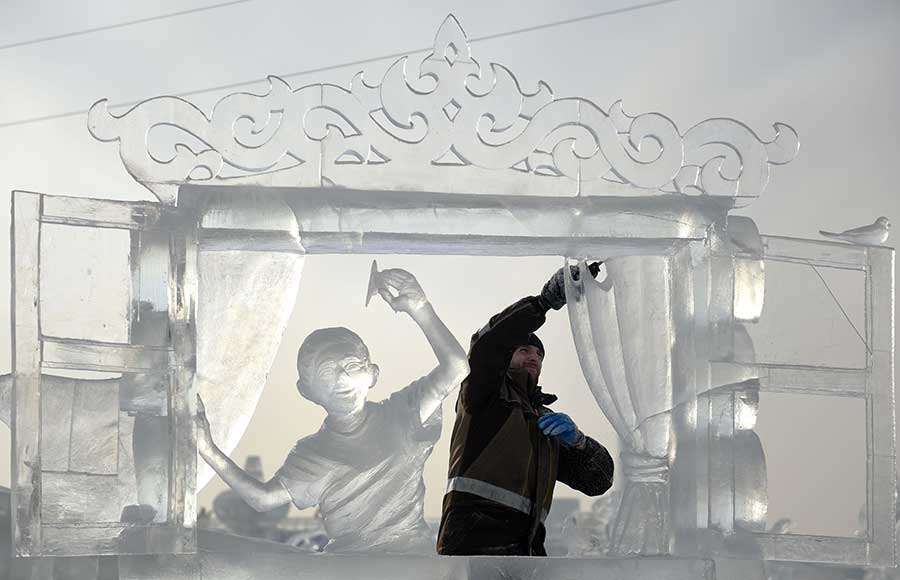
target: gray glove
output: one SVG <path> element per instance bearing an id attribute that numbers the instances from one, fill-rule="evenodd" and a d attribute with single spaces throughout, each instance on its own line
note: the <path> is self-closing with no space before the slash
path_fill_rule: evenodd
<path id="1" fill-rule="evenodd" d="M 564 269 L 560 268 L 551 277 L 544 286 L 540 294 L 541 300 L 550 308 L 557 310 L 561 309 L 566 303 Z M 596 278 L 602 261 L 596 261 L 587 266 L 592 277 Z M 573 279 L 578 280 L 580 276 L 580 269 L 576 266 L 569 266 Z"/>

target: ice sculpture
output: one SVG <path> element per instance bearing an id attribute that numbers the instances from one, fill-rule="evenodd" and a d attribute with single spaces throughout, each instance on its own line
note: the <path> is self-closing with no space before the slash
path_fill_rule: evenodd
<path id="1" fill-rule="evenodd" d="M 840 232 L 832 232 L 819 230 L 820 235 L 830 238 L 849 242 L 857 244 L 880 245 L 884 245 L 890 236 L 891 224 L 889 219 L 883 216 L 877 218 L 873 223 L 868 225 L 850 229 Z"/>
<path id="2" fill-rule="evenodd" d="M 893 249 L 760 235 L 752 221 L 730 213 L 764 192 L 774 166 L 790 162 L 799 150 L 795 131 L 781 123 L 766 140 L 735 119 L 709 119 L 683 131 L 661 113 L 628 116 L 619 102 L 605 109 L 583 98 L 557 98 L 545 82 L 524 86 L 505 66 L 476 61 L 459 23 L 451 16 L 441 25 L 430 55 L 397 59 L 380 80 L 355 76 L 348 88 L 323 83 L 296 88 L 273 76 L 265 94 L 237 93 L 225 97 L 207 114 L 182 98 L 157 97 L 115 116 L 102 100 L 91 109 L 88 128 L 98 140 L 116 142 L 124 166 L 160 203 L 90 200 L 17 192 L 14 198 L 14 396 L 8 397 L 14 440 L 12 495 L 13 542 L 18 555 L 115 553 L 119 577 L 295 577 L 298 567 L 326 578 L 360 574 L 354 558 L 308 559 L 295 553 L 270 554 L 271 545 L 243 544 L 243 554 L 222 554 L 221 545 L 199 554 L 170 555 L 195 550 L 195 398 L 198 390 L 209 408 L 212 436 L 228 452 L 236 443 L 250 419 L 293 302 L 305 255 L 361 252 L 606 258 L 606 279 L 569 288 L 573 333 L 589 387 L 623 439 L 626 484 L 610 530 L 611 557 L 540 562 L 366 557 L 369 577 L 531 577 L 612 578 L 644 577 L 701 578 L 822 573 L 808 562 L 889 568 L 896 563 L 893 335 Z M 867 403 L 867 496 L 862 534 L 852 539 L 764 531 L 766 464 L 754 428 L 757 393 L 770 390 L 864 398 Z M 127 344 L 43 335 L 40 326 L 38 243 L 45 224 L 128 230 L 131 237 L 132 299 Z M 765 310 L 765 265 L 773 261 L 816 270 L 832 268 L 859 273 L 865 280 L 864 364 L 851 368 L 767 360 L 756 353 L 748 331 Z M 110 471 L 102 459 L 117 441 L 118 473 L 89 474 L 122 482 L 118 509 L 94 510 L 105 521 L 41 519 L 61 512 L 54 489 L 79 489 L 84 506 L 100 504 L 108 488 L 53 486 L 73 466 Z M 69 367 L 119 372 L 122 379 L 98 386 L 92 406 L 74 405 L 88 387 L 49 378 L 49 371 Z M 46 405 L 82 433 L 100 432 L 96 450 L 61 451 L 60 428 L 41 416 Z M 170 554 L 158 557 L 121 555 L 133 552 Z"/>
<path id="3" fill-rule="evenodd" d="M 879 353 L 869 351 L 871 369 L 852 372 L 843 369 L 758 361 L 746 325 L 757 322 L 764 307 L 765 260 L 784 261 L 806 267 L 865 268 L 872 307 L 881 302 L 883 320 L 892 320 L 893 308 L 880 300 L 890 300 L 889 264 L 876 265 L 888 256 L 845 251 L 834 245 L 760 236 L 751 220 L 732 216 L 711 230 L 709 253 L 686 249 L 664 256 L 617 257 L 607 261 L 605 280 L 568 281 L 572 328 L 581 364 L 596 399 L 620 436 L 625 450 L 621 462 L 627 484 L 611 537 L 611 553 L 643 554 L 680 552 L 804 560 L 816 546 L 831 545 L 830 552 L 815 556 L 827 561 L 874 563 L 894 560 L 894 538 L 883 511 L 868 513 L 874 526 L 867 535 L 868 553 L 864 556 L 858 541 L 765 533 L 767 500 L 765 459 L 758 436 L 754 433 L 759 389 L 871 397 L 891 409 L 892 377 L 877 374 Z M 879 463 L 876 448 L 894 450 L 887 433 L 893 421 L 886 411 L 869 418 L 871 425 L 881 424 L 886 436 L 871 442 L 870 453 L 883 476 L 874 484 L 885 487 L 869 496 L 868 508 L 890 505 L 896 480 L 888 461 Z M 868 340 L 893 342 L 889 331 L 870 328 Z M 870 385 L 860 392 L 858 384 Z"/>
<path id="4" fill-rule="evenodd" d="M 362 552 L 433 553 L 433 534 L 424 519 L 424 465 L 441 433 L 440 403 L 468 372 L 465 352 L 434 311 L 416 279 L 405 270 L 393 269 L 377 272 L 373 267 L 371 287 L 397 312 L 405 312 L 416 322 L 434 350 L 439 364 L 431 372 L 379 403 L 365 401 L 368 391 L 378 379 L 379 368 L 370 361 L 368 348 L 356 334 L 345 328 L 327 328 L 314 331 L 304 341 L 297 354 L 298 390 L 302 396 L 326 409 L 327 418 L 317 433 L 299 440 L 273 479 L 264 484 L 238 468 L 214 443 L 204 412 L 200 412 L 198 442 L 200 454 L 249 505 L 262 512 L 292 502 L 300 508 L 318 505 L 330 540 L 325 552 Z"/>
<path id="5" fill-rule="evenodd" d="M 276 539 L 278 535 L 277 525 L 287 516 L 289 509 L 289 504 L 285 504 L 273 510 L 261 512 L 254 510 L 233 490 L 228 489 L 214 497 L 213 508 L 216 518 L 230 530 L 241 536 L 271 539 Z M 263 476 L 260 456 L 248 456 L 243 469 L 247 475 L 261 481 Z"/>
<path id="6" fill-rule="evenodd" d="M 12 418 L 13 439 L 12 492 L 15 547 L 18 555 L 65 555 L 193 551 L 197 543 L 193 529 L 196 454 L 191 429 L 193 422 L 192 401 L 185 397 L 193 382 L 193 335 L 185 330 L 193 327 L 192 285 L 184 283 L 194 266 L 183 238 L 171 230 L 164 235 L 164 269 L 147 269 L 132 277 L 163 288 L 162 298 L 141 311 L 142 300 L 119 322 L 130 343 L 89 336 L 49 336 L 47 320 L 41 320 L 42 228 L 51 223 L 73 228 L 112 228 L 130 231 L 133 251 L 140 247 L 143 236 L 158 233 L 159 207 L 151 204 L 58 198 L 16 191 L 13 200 L 13 246 L 15 254 L 13 327 L 14 335 Z M 128 332 L 130 321 L 142 313 L 148 321 L 164 320 L 160 334 Z M 99 379 L 58 377 L 74 371 L 112 373 L 119 378 Z"/>
<path id="7" fill-rule="evenodd" d="M 13 379 L 12 375 L 3 375 L 0 379 L 0 422 L 1 422 L 11 427 L 11 419 L 10 415 L 11 411 L 11 405 L 13 386 Z"/>
<path id="8" fill-rule="evenodd" d="M 629 117 L 619 101 L 606 110 L 583 98 L 555 99 L 550 86 L 540 81 L 534 91 L 524 91 L 511 71 L 496 62 L 484 68 L 473 58 L 466 35 L 452 14 L 438 29 L 433 51 L 422 59 L 400 58 L 389 68 L 379 83 L 372 85 L 359 73 L 348 88 L 325 84 L 292 89 L 286 81 L 272 76 L 268 94 L 235 93 L 219 100 L 210 117 L 179 97 L 159 97 L 143 102 L 122 115 L 111 114 L 106 99 L 94 104 L 89 115 L 89 129 L 99 141 L 118 141 L 120 157 L 130 174 L 167 204 L 177 200 L 179 186 L 185 182 L 300 187 L 341 187 L 360 190 L 406 190 L 533 195 L 652 195 L 662 193 L 702 194 L 725 197 L 729 205 L 761 195 L 769 180 L 770 166 L 789 162 L 797 154 L 798 137 L 791 127 L 777 122 L 773 141 L 762 141 L 741 122 L 720 118 L 703 121 L 682 134 L 671 120 L 655 112 Z M 172 157 L 151 154 L 154 130 L 163 124 L 180 132 Z"/>
<path id="9" fill-rule="evenodd" d="M 668 554 L 668 533 L 666 519 L 668 515 L 667 466 L 672 400 L 671 346 L 674 338 L 671 323 L 669 284 L 672 278 L 668 257 L 619 257 L 605 262 L 607 277 L 602 283 L 583 282 L 567 277 L 571 324 L 582 366 L 596 399 L 626 446 L 618 465 L 626 480 L 621 508 L 612 533 L 611 552 L 627 554 Z M 588 273 L 587 266 L 581 262 L 581 280 Z"/>
<path id="10" fill-rule="evenodd" d="M 233 248 L 228 251 L 202 252 L 198 258 L 198 294 L 204 297 L 197 303 L 197 366 L 195 388 L 208 404 L 213 434 L 228 453 L 236 446 L 252 416 L 296 300 L 304 261 L 303 253 L 259 251 L 255 248 Z M 211 199 L 205 207 L 200 227 L 220 231 L 251 230 L 271 235 L 283 235 L 300 249 L 299 227 L 293 213 L 285 203 L 271 196 L 257 195 L 224 194 Z M 202 488 L 213 474 L 204 464 L 198 471 L 198 489 Z"/>
<path id="11" fill-rule="evenodd" d="M 436 207 L 411 207 L 409 198 L 388 196 L 373 207 L 370 199 L 331 191 L 326 196 L 289 200 L 304 233 L 301 246 L 287 217 L 276 226 L 254 229 L 252 223 L 220 227 L 206 219 L 199 265 L 201 287 L 213 262 L 232 261 L 233 275 L 242 272 L 283 300 L 268 301 L 257 319 L 258 329 L 283 328 L 302 265 L 302 253 L 330 252 L 349 247 L 373 252 L 402 251 L 409 246 L 403 234 L 444 233 L 448 236 L 432 244 L 429 237 L 414 236 L 421 250 L 442 253 L 484 253 L 474 235 L 547 236 L 537 244 L 521 239 L 507 251 L 528 255 L 593 251 L 632 253 L 658 252 L 671 245 L 667 238 L 700 237 L 710 217 L 733 205 L 736 199 L 758 196 L 766 186 L 771 165 L 788 162 L 796 152 L 798 139 L 790 127 L 777 123 L 775 140 L 762 142 L 741 123 L 726 119 L 705 120 L 682 135 L 668 118 L 652 113 L 629 118 L 618 102 L 605 111 L 583 98 L 554 100 L 550 87 L 541 82 L 535 92 L 523 91 L 510 71 L 495 63 L 484 69 L 474 59 L 459 23 L 450 15 L 438 31 L 433 52 L 414 68 L 407 58 L 397 60 L 378 85 L 370 85 L 359 75 L 348 90 L 332 85 L 314 85 L 294 90 L 274 76 L 268 95 L 237 93 L 220 100 L 210 118 L 182 99 L 161 97 L 145 101 L 120 117 L 110 114 L 102 100 L 89 113 L 89 130 L 101 141 L 116 141 L 127 170 L 167 205 L 189 195 L 185 183 L 403 190 L 544 195 L 677 192 L 723 196 L 723 205 L 676 198 L 600 204 L 589 201 L 549 205 L 548 200 L 447 200 Z M 244 306 L 223 310 L 232 289 L 212 284 L 197 304 L 197 387 L 210 407 L 214 432 L 226 452 L 232 449 L 248 424 L 280 334 L 267 332 L 270 342 L 256 345 L 259 356 L 242 358 L 245 332 L 222 332 L 208 322 L 229 311 L 244 319 Z M 243 203 L 237 214 L 256 223 L 270 223 L 267 216 L 247 217 L 260 193 L 217 191 L 218 203 Z M 152 154 L 158 126 L 182 132 L 171 159 Z M 159 491 L 165 486 L 148 471 L 142 486 Z M 234 390 L 217 388 L 216 377 L 235 376 Z M 590 238 L 573 245 L 569 239 L 590 232 Z M 198 485 L 202 487 L 210 473 L 201 468 Z M 181 201 L 179 207 L 204 205 L 198 200 Z M 617 216 L 634 210 L 635 223 Z M 634 232 L 643 229 L 644 242 L 636 243 Z M 151 493 L 150 504 L 163 501 Z M 154 456 L 147 449 L 136 456 Z"/>

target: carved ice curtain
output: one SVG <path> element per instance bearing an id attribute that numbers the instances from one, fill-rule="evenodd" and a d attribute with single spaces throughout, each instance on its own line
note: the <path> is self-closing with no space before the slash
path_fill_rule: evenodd
<path id="1" fill-rule="evenodd" d="M 599 283 L 591 279 L 584 262 L 580 264 L 581 275 L 578 282 L 567 276 L 568 308 L 575 344 L 585 377 L 599 405 L 623 442 L 623 450 L 617 466 L 625 481 L 622 500 L 611 538 L 611 551 L 618 554 L 668 554 L 668 452 L 672 402 L 672 378 L 671 363 L 674 332 L 671 326 L 670 283 L 671 258 L 667 256 L 630 256 L 606 261 L 607 277 Z"/>
<path id="2" fill-rule="evenodd" d="M 199 204 L 198 235 L 201 239 L 198 256 L 197 369 L 195 389 L 205 400 L 214 438 L 226 453 L 230 453 L 237 445 L 252 417 L 295 304 L 305 258 L 294 213 L 279 195 L 219 192 L 214 195 L 181 198 L 181 205 Z M 198 491 L 215 475 L 204 462 L 198 466 Z M 282 240 L 285 247 L 280 252 L 266 251 L 259 241 L 266 238 Z M 201 241 L 209 236 L 230 237 L 232 242 L 207 244 Z"/>

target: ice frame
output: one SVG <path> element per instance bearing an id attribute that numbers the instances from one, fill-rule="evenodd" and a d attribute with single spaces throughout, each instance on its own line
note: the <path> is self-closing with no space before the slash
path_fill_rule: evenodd
<path id="1" fill-rule="evenodd" d="M 759 235 L 751 221 L 727 213 L 764 192 L 772 166 L 789 162 L 799 150 L 795 131 L 778 123 L 771 142 L 733 119 L 709 119 L 681 133 L 670 119 L 655 112 L 629 117 L 618 102 L 605 111 L 585 98 L 556 98 L 542 81 L 533 92 L 523 91 L 511 72 L 495 62 L 484 68 L 474 60 L 462 29 L 451 15 L 438 30 L 434 51 L 420 62 L 401 57 L 374 86 L 357 74 L 348 89 L 324 83 L 295 89 L 273 76 L 267 94 L 236 93 L 219 100 L 210 117 L 180 97 L 154 97 L 117 117 L 102 100 L 91 108 L 88 127 L 98 140 L 118 142 L 125 169 L 158 198 L 159 203 L 109 201 L 15 192 L 13 204 L 14 298 L 13 504 L 15 548 L 19 555 L 56 555 L 193 552 L 196 548 L 194 402 L 204 337 L 196 322 L 203 301 L 198 263 L 205 257 L 234 253 L 286 260 L 280 290 L 298 283 L 304 254 L 377 253 L 597 256 L 667 271 L 665 318 L 676 345 L 667 355 L 672 372 L 669 382 L 639 394 L 625 381 L 621 397 L 656 401 L 666 424 L 654 427 L 657 459 L 665 460 L 665 476 L 641 484 L 664 487 L 653 490 L 638 522 L 619 521 L 621 554 L 702 557 L 749 555 L 716 539 L 747 536 L 761 559 L 891 566 L 897 561 L 894 528 L 895 475 L 893 360 L 893 250 Z M 74 541 L 55 539 L 60 528 L 42 521 L 41 370 L 53 368 L 118 371 L 132 377 L 164 374 L 163 388 L 151 402 L 136 397 L 121 409 L 166 418 L 161 426 L 175 446 L 140 452 L 164 456 L 168 468 L 160 522 L 80 523 L 65 530 Z M 746 399 L 763 389 L 859 397 L 867 399 L 867 530 L 861 539 L 769 534 L 743 525 L 755 508 L 735 474 L 734 433 L 745 430 Z M 735 355 L 754 310 L 762 308 L 764 259 L 862 271 L 866 276 L 866 368 L 848 369 L 754 362 Z M 132 233 L 132 342 L 119 344 L 43 336 L 40 331 L 39 246 L 41 223 L 129 229 Z M 603 401 L 611 386 L 585 337 L 601 323 L 589 303 L 593 289 L 569 285 L 570 303 L 587 327 L 573 329 L 588 383 L 621 436 L 647 427 L 644 416 L 622 421 Z M 171 158 L 161 159 L 151 151 L 152 130 L 163 125 L 182 134 Z M 227 433 L 232 448 L 242 433 L 263 384 L 257 381 L 243 394 L 236 427 Z M 276 332 L 261 360 L 274 353 L 292 297 L 270 313 Z M 651 543 L 628 540 L 631 523 L 650 530 Z M 140 337 L 168 331 L 170 345 L 145 345 Z M 661 456 L 671 439 L 676 434 L 674 463 Z M 231 265 L 232 271 L 261 275 L 249 264 Z"/>
<path id="2" fill-rule="evenodd" d="M 68 555 L 125 552 L 183 552 L 196 550 L 195 517 L 196 447 L 193 434 L 195 413 L 194 366 L 194 296 L 185 294 L 196 290 L 196 255 L 188 238 L 155 230 L 163 213 L 157 204 L 99 201 L 15 192 L 13 199 L 13 378 L 12 425 L 13 439 L 12 486 L 13 535 L 17 555 Z M 114 501 L 108 495 L 123 485 L 135 484 L 118 479 L 120 463 L 108 474 L 85 474 L 83 470 L 44 468 L 41 455 L 45 417 L 50 393 L 42 393 L 42 384 L 50 380 L 44 372 L 55 370 L 94 371 L 124 373 L 120 380 L 95 382 L 113 385 L 113 412 L 123 418 L 109 427 L 117 440 L 121 421 L 127 414 L 127 382 L 143 385 L 143 397 L 152 386 L 161 389 L 137 419 L 162 433 L 156 441 L 119 442 L 137 447 L 156 444 L 167 435 L 172 446 L 148 450 L 147 460 L 159 458 L 164 464 L 164 498 L 148 518 L 131 509 L 117 522 L 109 517 L 85 518 L 77 508 L 91 491 L 73 481 L 88 478 L 102 501 Z M 132 294 L 134 306 L 129 322 L 131 342 L 124 344 L 44 335 L 41 331 L 39 289 L 41 225 L 51 223 L 85 227 L 118 228 L 132 230 Z M 141 310 L 147 325 L 162 326 L 162 334 L 172 337 L 167 345 L 143 345 L 138 330 Z M 161 269 L 158 259 L 148 259 L 137 242 L 142 234 L 164 239 L 166 248 Z M 173 292 L 160 303 L 141 299 L 141 274 L 149 280 Z M 49 477 L 57 480 L 58 494 L 47 494 Z M 60 382 L 76 383 L 90 390 L 91 381 L 56 379 Z M 47 417 L 47 421 L 60 421 L 60 416 Z"/>

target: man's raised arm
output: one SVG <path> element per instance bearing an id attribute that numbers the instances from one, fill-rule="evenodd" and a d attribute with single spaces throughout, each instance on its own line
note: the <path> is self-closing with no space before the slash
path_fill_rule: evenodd
<path id="1" fill-rule="evenodd" d="M 519 300 L 491 318 L 487 324 L 472 336 L 469 354 L 470 373 L 463 384 L 460 398 L 461 404 L 467 407 L 483 404 L 497 391 L 503 380 L 498 380 L 508 369 L 513 350 L 518 346 L 528 343 L 528 335 L 544 324 L 549 306 L 538 296 L 529 296 Z"/>
<path id="2" fill-rule="evenodd" d="M 548 311 L 561 309 L 566 304 L 565 285 L 565 269 L 559 268 L 546 283 L 538 296 L 528 296 L 519 300 L 491 318 L 486 326 L 473 335 L 469 352 L 470 374 L 463 385 L 460 400 L 464 406 L 476 406 L 484 403 L 494 394 L 502 383 L 498 378 L 508 369 L 513 350 L 517 347 L 528 343 L 529 335 L 543 325 Z M 588 266 L 591 275 L 596 277 L 601 262 L 594 262 Z M 573 277 L 577 280 L 580 273 L 576 267 L 570 266 Z"/>

